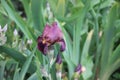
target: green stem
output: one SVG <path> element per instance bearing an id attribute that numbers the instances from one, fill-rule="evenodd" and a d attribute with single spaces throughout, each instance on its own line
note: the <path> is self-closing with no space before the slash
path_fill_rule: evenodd
<path id="1" fill-rule="evenodd" d="M 93 8 L 91 11 L 92 16 L 93 15 L 95 22 L 95 30 L 96 44 L 97 50 L 96 51 L 96 55 L 95 62 L 95 66 L 93 74 L 93 76 L 92 80 L 94 80 L 96 76 L 96 71 L 98 67 L 97 68 L 99 61 L 100 56 L 99 49 L 100 49 L 99 46 L 99 30 L 98 19 L 98 15 L 97 15 L 99 12 L 99 8 L 95 14 L 95 12 Z M 99 7 L 100 9 L 100 5 L 99 3 Z"/>

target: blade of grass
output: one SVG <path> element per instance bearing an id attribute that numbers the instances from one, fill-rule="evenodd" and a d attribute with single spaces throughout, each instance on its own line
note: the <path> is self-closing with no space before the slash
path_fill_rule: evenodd
<path id="1" fill-rule="evenodd" d="M 15 72 L 13 79 L 14 80 L 20 80 L 19 70 L 21 69 L 17 69 Z"/>
<path id="2" fill-rule="evenodd" d="M 116 5 L 114 5 L 111 9 L 110 13 L 108 17 L 108 22 L 105 29 L 104 41 L 103 45 L 104 44 L 103 48 L 102 57 L 101 66 L 104 66 L 105 66 L 108 61 L 108 59 L 112 51 L 111 52 L 113 44 L 114 31 L 115 33 L 114 21 L 116 20 L 117 16 L 115 15 L 116 13 Z M 103 68 L 105 67 L 101 67 Z M 108 46 L 109 46 L 109 47 L 108 48 Z M 107 54 L 106 55 L 106 53 L 107 53 Z"/>
<path id="3" fill-rule="evenodd" d="M 71 40 L 69 35 L 65 29 L 63 28 L 65 27 L 61 27 L 60 25 L 60 27 L 62 30 L 64 34 L 64 37 L 66 45 L 66 49 L 63 53 L 63 56 L 65 60 L 66 61 L 68 66 L 69 73 L 68 77 L 69 75 L 69 79 L 71 79 L 74 72 L 74 70 L 77 65 L 75 65 L 72 61 L 72 40 Z"/>
<path id="4" fill-rule="evenodd" d="M 117 19 L 118 15 L 119 14 L 117 10 L 118 10 L 118 5 L 120 4 L 115 3 L 112 7 L 108 16 L 108 21 L 106 25 L 104 39 L 103 43 L 104 47 L 103 45 L 103 50 L 101 60 L 101 64 L 100 79 L 103 80 L 107 80 L 108 79 L 110 75 L 108 74 L 109 75 L 104 75 L 105 72 L 108 73 L 107 70 L 106 72 L 108 65 L 109 67 L 108 62 L 109 58 L 111 57 L 113 46 L 113 38 L 115 35 L 115 23 Z"/>
<path id="5" fill-rule="evenodd" d="M 43 80 L 42 77 L 42 75 L 40 69 L 41 65 L 41 61 L 40 61 L 38 56 L 37 55 L 35 59 L 36 67 L 37 67 L 36 74 L 38 78 L 38 79 Z"/>
<path id="6" fill-rule="evenodd" d="M 27 80 L 39 80 L 36 73 L 35 73 L 31 75 Z"/>
<path id="7" fill-rule="evenodd" d="M 111 69 L 111 71 L 115 71 L 116 69 L 120 67 L 119 63 L 120 65 L 120 45 L 119 45 L 112 54 L 109 60 L 109 66 L 113 67 L 109 69 Z"/>
<path id="8" fill-rule="evenodd" d="M 73 58 L 72 53 L 72 45 L 70 44 L 72 44 L 71 40 L 69 36 L 63 27 L 62 29 L 64 33 L 65 38 L 64 36 L 64 38 L 66 42 L 66 49 L 64 53 L 63 54 L 64 58 L 67 63 L 69 72 L 69 79 L 71 79 L 74 72 L 74 70 L 76 66 L 72 61 L 72 56 Z"/>
<path id="9" fill-rule="evenodd" d="M 83 50 L 81 56 L 81 64 L 86 67 L 86 72 L 83 73 L 83 77 L 85 80 L 89 79 L 92 75 L 92 71 L 93 65 L 92 59 L 93 58 L 89 57 L 89 50 L 92 37 L 93 33 L 93 30 L 91 30 L 88 34 L 88 35 L 84 44 Z"/>
<path id="10" fill-rule="evenodd" d="M 65 11 L 65 0 L 58 0 L 58 1 L 55 12 L 56 15 L 62 17 L 60 16 L 64 17 Z"/>
<path id="11" fill-rule="evenodd" d="M 115 51 L 114 51 L 110 57 L 109 61 L 106 68 L 104 72 L 104 75 L 99 79 L 104 80 L 102 79 L 108 80 L 110 76 L 114 71 L 120 67 L 120 44 Z"/>
<path id="12" fill-rule="evenodd" d="M 24 9 L 28 20 L 29 19 L 31 18 L 31 10 L 30 5 L 31 7 L 30 2 L 30 0 L 21 0 L 22 3 L 24 7 Z"/>
<path id="13" fill-rule="evenodd" d="M 95 65 L 94 68 L 95 66 L 93 74 L 93 78 L 95 78 L 97 69 L 99 67 L 97 67 L 99 63 L 100 56 L 100 52 L 99 41 L 99 29 L 98 16 L 100 9 L 100 8 L 102 1 L 100 0 L 99 5 L 98 3 L 98 8 L 95 14 L 95 11 L 92 7 L 91 12 L 91 13 L 94 19 L 95 23 L 94 27 L 95 31 L 94 33 L 96 38 L 96 52 L 95 56 L 96 55 L 95 61 Z"/>
<path id="14" fill-rule="evenodd" d="M 26 60 L 21 70 L 20 75 L 20 79 L 23 80 L 24 80 L 25 75 L 29 67 L 33 57 L 36 50 L 36 46 L 31 54 Z"/>
<path id="15" fill-rule="evenodd" d="M 6 62 L 7 61 L 0 61 L 0 80 L 3 80 L 4 78 L 4 73 Z"/>
<path id="16" fill-rule="evenodd" d="M 85 58 L 87 58 L 89 51 L 91 41 L 93 33 L 93 30 L 91 30 L 88 34 L 88 35 L 84 44 L 84 45 L 81 56 L 81 62 L 85 60 Z"/>
<path id="17" fill-rule="evenodd" d="M 77 65 L 79 63 L 80 59 L 79 55 L 80 57 L 80 36 L 81 36 L 80 32 L 83 25 L 83 23 L 85 16 L 89 9 L 90 5 L 90 1 L 87 1 L 85 5 L 86 6 L 82 8 L 78 18 L 76 22 L 75 28 L 74 31 L 73 46 L 73 56 L 72 61 Z"/>
<path id="18" fill-rule="evenodd" d="M 4 46 L 0 46 L 0 52 L 3 52 L 10 56 L 21 64 L 23 64 L 26 59 L 27 58 L 23 55 L 21 55 L 23 54 L 19 52 L 12 48 L 9 48 Z M 35 72 L 36 68 L 35 64 L 31 63 L 30 65 L 29 72 L 31 73 Z M 34 67 L 34 68 L 33 69 L 33 67 Z"/>
<path id="19" fill-rule="evenodd" d="M 44 0 L 32 0 L 31 3 L 31 7 L 32 15 L 34 23 L 34 27 L 38 30 L 42 32 L 45 22 L 43 14 L 44 14 L 43 10 L 43 6 Z"/>
<path id="20" fill-rule="evenodd" d="M 68 17 L 65 17 L 61 15 L 60 17 L 57 13 L 59 13 L 59 12 L 57 12 L 57 11 L 61 11 L 61 10 L 58 10 L 56 9 L 56 6 L 58 6 L 58 5 L 56 5 L 57 3 L 55 0 L 48 0 L 49 3 L 51 8 L 55 16 L 59 21 L 65 21 L 65 22 L 69 23 L 76 20 L 79 17 L 80 14 L 79 14 L 81 12 L 81 10 L 77 11 L 76 13 L 73 14 L 71 14 L 71 16 Z M 80 6 L 79 9 L 80 9 L 84 7 L 84 5 Z M 65 14 L 65 9 L 62 9 Z M 62 3 L 65 3 L 61 1 Z M 67 8 L 64 6 L 64 8 Z M 60 4 L 63 5 L 63 4 Z M 67 1 L 66 2 L 67 3 Z M 80 3 L 82 3 L 80 2 Z M 60 6 L 61 7 L 61 6 Z M 57 11 L 56 11 L 57 10 Z M 60 13 L 61 13 L 61 12 Z"/>
<path id="21" fill-rule="evenodd" d="M 7 12 L 11 20 L 15 21 L 18 26 L 23 32 L 28 39 L 33 39 L 34 40 L 31 34 L 28 29 L 26 24 L 24 20 L 23 22 L 23 19 L 10 7 L 5 0 L 1 0 L 1 2 L 3 6 Z"/>
<path id="22" fill-rule="evenodd" d="M 18 67 L 18 62 L 14 73 L 13 80 L 19 80 L 20 78 L 20 74 L 19 73 L 20 69 Z"/>
<path id="23" fill-rule="evenodd" d="M 62 30 L 64 34 L 64 38 L 66 43 L 66 56 L 70 58 L 71 60 L 72 58 L 72 41 L 69 35 L 65 29 L 64 28 L 63 26 L 62 29 Z"/>
<path id="24" fill-rule="evenodd" d="M 0 51 L 5 53 L 12 57 L 14 59 L 20 62 L 20 63 L 24 63 L 25 59 L 25 56 L 21 55 L 23 54 L 11 48 L 6 47 L 4 46 L 0 46 Z"/>

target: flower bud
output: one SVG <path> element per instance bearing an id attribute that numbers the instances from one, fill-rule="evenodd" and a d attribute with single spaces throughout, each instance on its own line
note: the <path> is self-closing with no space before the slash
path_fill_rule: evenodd
<path id="1" fill-rule="evenodd" d="M 81 73 L 85 71 L 87 69 L 85 67 L 79 64 L 75 69 L 75 72 L 73 78 L 74 76 L 74 79 L 78 80 L 79 77 Z"/>
<path id="2" fill-rule="evenodd" d="M 57 78 L 61 78 L 62 72 L 62 59 L 59 53 L 58 54 L 56 60 L 56 74 Z"/>
<path id="3" fill-rule="evenodd" d="M 59 53 L 58 54 L 56 59 L 56 63 L 58 63 L 60 65 L 62 63 L 62 59 Z"/>
<path id="4" fill-rule="evenodd" d="M 13 33 L 15 37 L 16 36 L 18 35 L 18 31 L 15 29 Z"/>

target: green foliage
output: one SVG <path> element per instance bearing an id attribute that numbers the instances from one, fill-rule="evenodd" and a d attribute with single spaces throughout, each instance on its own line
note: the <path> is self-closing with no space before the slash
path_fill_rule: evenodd
<path id="1" fill-rule="evenodd" d="M 80 80 L 110 80 L 115 77 L 120 79 L 120 72 L 116 72 L 120 67 L 120 11 L 120 4 L 119 0 L 15 0 L 17 1 L 11 0 L 0 0 L 0 23 L 1 27 L 8 23 L 7 32 L 2 33 L 0 27 L 0 41 L 2 38 L 2 34 L 7 37 L 7 41 L 4 45 L 0 45 L 0 80 L 44 80 L 43 77 L 47 80 L 65 80 L 61 78 L 64 78 L 70 80 L 73 78 L 75 71 L 76 65 L 80 64 L 86 68 L 86 72 L 81 72 L 80 76 Z M 37 42 L 37 37 L 41 35 L 43 31 L 46 24 L 54 22 L 56 21 L 63 33 L 64 38 L 66 46 L 66 50 L 64 52 L 60 53 L 62 57 L 63 64 L 62 68 L 62 72 L 63 76 L 58 79 L 58 76 L 56 75 L 57 71 L 55 68 L 55 64 L 56 56 L 59 52 L 58 47 L 60 47 L 55 44 L 54 48 L 54 52 L 50 52 L 49 55 L 45 56 L 40 51 L 36 50 Z M 15 34 L 15 28 L 19 32 Z M 29 41 L 32 40 L 32 42 Z"/>

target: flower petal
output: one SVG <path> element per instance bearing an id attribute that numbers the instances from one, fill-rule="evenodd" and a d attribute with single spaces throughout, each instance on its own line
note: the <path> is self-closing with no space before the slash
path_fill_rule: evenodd
<path id="1" fill-rule="evenodd" d="M 0 33 L 2 30 L 2 28 L 0 24 Z"/>
<path id="2" fill-rule="evenodd" d="M 80 64 L 75 68 L 75 72 L 79 72 L 79 74 L 82 70 L 81 71 L 82 67 Z"/>
<path id="3" fill-rule="evenodd" d="M 64 39 L 59 40 L 58 42 L 60 45 L 60 51 L 62 52 L 66 49 L 66 45 Z"/>
<path id="4" fill-rule="evenodd" d="M 8 31 L 7 30 L 7 24 L 6 24 L 3 29 L 4 32 Z"/>
<path id="5" fill-rule="evenodd" d="M 38 46 L 37 46 L 40 51 L 45 55 L 48 53 L 46 53 L 48 48 L 47 49 L 47 44 L 43 44 L 42 41 L 42 37 L 40 35 L 38 38 Z"/>
<path id="6" fill-rule="evenodd" d="M 56 59 L 56 63 L 61 64 L 62 63 L 62 59 L 59 53 L 58 54 Z"/>
<path id="7" fill-rule="evenodd" d="M 45 35 L 48 35 L 51 28 L 51 26 L 47 24 L 46 23 L 44 30 L 42 34 L 44 38 Z"/>
<path id="8" fill-rule="evenodd" d="M 59 27 L 58 28 L 57 22 L 55 22 L 51 25 L 46 24 L 45 28 L 43 32 L 43 37 L 50 41 L 52 43 L 53 43 L 59 39 L 62 39 L 63 35 L 62 37 L 62 32 Z"/>

